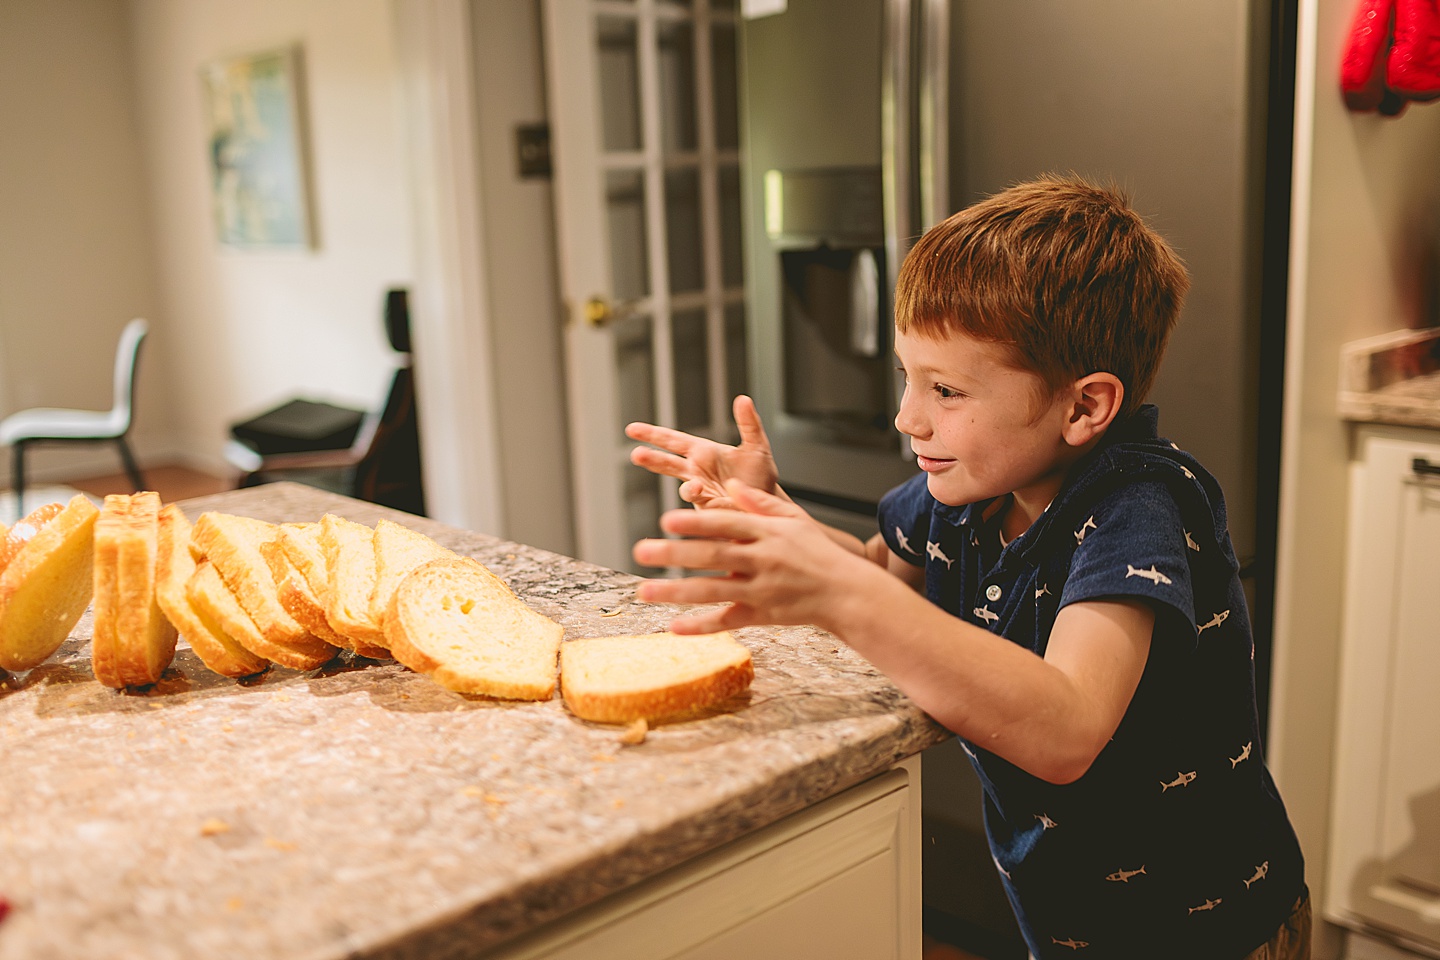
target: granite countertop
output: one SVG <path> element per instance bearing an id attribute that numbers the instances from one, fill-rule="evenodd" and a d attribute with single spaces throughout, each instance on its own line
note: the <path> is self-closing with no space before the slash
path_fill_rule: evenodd
<path id="1" fill-rule="evenodd" d="M 470 956 L 840 791 L 945 738 L 945 733 L 881 675 L 832 636 L 812 628 L 750 628 L 735 633 L 752 651 L 756 675 L 751 692 L 698 719 L 656 727 L 640 745 L 622 744 L 620 728 L 577 721 L 560 702 L 516 703 L 455 694 L 393 662 L 343 656 L 313 672 L 273 668 L 257 678 L 236 682 L 209 672 L 183 643 L 161 683 L 120 693 L 97 684 L 90 669 L 88 611 L 59 652 L 28 674 L 0 675 L 0 891 L 12 910 L 0 926 L 0 958 L 297 958 Z M 313 520 L 330 511 L 367 524 L 388 516 L 488 565 L 534 608 L 564 624 L 567 638 L 662 631 L 675 609 L 634 601 L 636 577 L 288 482 L 183 502 L 191 520 L 210 508 L 274 521 Z"/>

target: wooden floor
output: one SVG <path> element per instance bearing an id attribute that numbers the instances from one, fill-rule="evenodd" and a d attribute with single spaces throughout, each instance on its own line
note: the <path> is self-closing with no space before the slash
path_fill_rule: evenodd
<path id="1" fill-rule="evenodd" d="M 142 471 L 147 488 L 159 493 L 161 501 L 165 503 L 222 492 L 233 488 L 233 481 L 181 466 L 155 466 Z M 98 497 L 114 493 L 133 493 L 132 485 L 124 473 L 67 481 L 65 485 Z"/>
<path id="2" fill-rule="evenodd" d="M 982 958 L 928 936 L 925 936 L 923 946 L 922 960 L 982 960 Z"/>

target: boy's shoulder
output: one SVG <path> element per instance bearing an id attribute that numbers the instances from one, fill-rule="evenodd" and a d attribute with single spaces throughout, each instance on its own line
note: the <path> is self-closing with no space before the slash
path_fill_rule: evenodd
<path id="1" fill-rule="evenodd" d="M 1205 536 L 1228 554 L 1230 550 L 1224 494 L 1217 480 L 1195 456 L 1157 433 L 1158 410 L 1148 405 L 1107 434 L 1104 443 L 1077 464 L 1049 510 L 1052 529 L 1044 539 L 1052 547 L 1078 544 L 1084 535 L 1078 529 L 1089 516 L 1101 510 L 1113 516 L 1134 514 L 1157 519 L 1166 515 L 1177 516 L 1184 524 L 1187 535 Z"/>

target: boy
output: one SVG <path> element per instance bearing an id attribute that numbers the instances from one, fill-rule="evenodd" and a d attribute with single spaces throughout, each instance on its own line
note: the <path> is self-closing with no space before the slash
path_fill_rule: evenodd
<path id="1" fill-rule="evenodd" d="M 729 576 L 645 581 L 638 596 L 652 602 L 725 603 L 675 620 L 678 632 L 702 632 L 753 624 L 812 623 L 838 635 L 888 676 L 925 711 L 959 736 L 982 781 L 989 846 L 1034 957 L 1309 957 L 1309 906 L 1298 843 L 1261 755 L 1253 686 L 1253 645 L 1219 487 L 1194 458 L 1156 436 L 1156 411 L 1143 405 L 1189 282 L 1174 252 L 1116 194 L 1075 179 L 1047 177 L 1002 192 L 953 216 L 920 239 L 903 264 L 897 287 L 895 349 L 907 382 L 895 426 L 910 438 L 921 474 L 887 494 L 879 506 L 880 533 L 867 544 L 816 522 L 783 495 L 758 415 L 746 397 L 734 405 L 742 442 L 735 448 L 644 424 L 628 427 L 629 436 L 659 446 L 635 450 L 634 463 L 682 479 L 681 497 L 705 509 L 667 512 L 661 527 L 687 539 L 641 540 L 633 555 L 642 564 L 720 571 Z"/>

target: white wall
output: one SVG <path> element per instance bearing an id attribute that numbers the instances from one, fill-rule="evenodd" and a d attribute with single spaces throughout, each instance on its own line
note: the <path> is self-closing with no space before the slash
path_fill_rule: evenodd
<path id="1" fill-rule="evenodd" d="M 159 320 L 155 345 L 174 400 L 173 454 L 194 464 L 222 472 L 221 451 L 230 423 L 297 394 L 367 407 L 377 404 L 389 380 L 389 352 L 381 323 L 384 289 L 408 284 L 412 275 L 411 210 L 406 181 L 393 25 L 387 0 L 131 0 L 139 109 L 159 275 Z M 212 59 L 291 44 L 302 44 L 309 120 L 308 138 L 318 243 L 313 250 L 298 252 L 241 251 L 219 247 L 213 227 L 200 67 Z"/>
<path id="2" fill-rule="evenodd" d="M 158 301 L 133 85 L 126 7 L 123 0 L 0 0 L 0 417 L 31 406 L 110 407 L 116 341 L 123 325 L 133 316 L 154 317 Z M 135 438 L 142 455 L 167 437 L 170 389 L 153 349 L 146 349 L 141 361 Z M 38 447 L 29 458 L 31 480 L 121 471 L 114 447 Z"/>
<path id="3" fill-rule="evenodd" d="M 1407 325 L 1406 274 L 1416 222 L 1435 227 L 1440 183 L 1440 105 L 1412 105 L 1400 119 L 1348 113 L 1341 102 L 1337 79 L 1344 34 L 1355 5 L 1348 0 L 1301 0 L 1290 315 L 1287 328 L 1286 395 L 1270 761 L 1306 851 L 1311 891 L 1321 892 L 1327 854 L 1348 485 L 1349 429 L 1335 413 L 1340 349 L 1345 342 Z M 1316 958 L 1332 956 L 1334 929 L 1321 931 Z"/>

